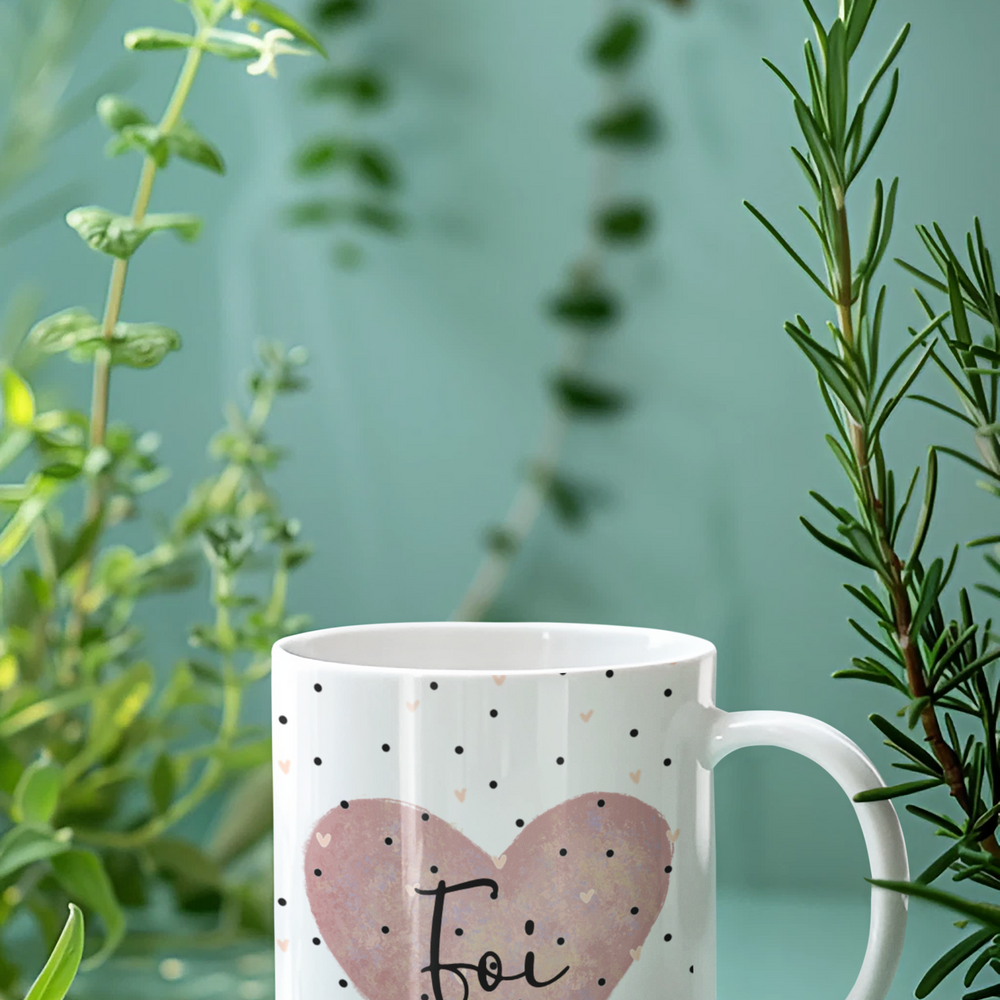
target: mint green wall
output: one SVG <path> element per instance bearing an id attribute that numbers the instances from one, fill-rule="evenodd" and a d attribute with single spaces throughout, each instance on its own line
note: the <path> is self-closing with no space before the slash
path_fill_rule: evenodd
<path id="1" fill-rule="evenodd" d="M 473 570 L 482 526 L 502 514 L 544 408 L 543 377 L 554 361 L 556 341 L 537 304 L 556 285 L 584 235 L 589 163 L 578 125 L 594 105 L 595 86 L 579 57 L 594 5 L 561 0 L 468 3 L 458 0 L 380 0 L 380 14 L 353 45 L 395 77 L 400 99 L 377 126 L 406 166 L 409 236 L 375 247 L 362 271 L 346 275 L 329 267 L 327 237 L 283 231 L 278 213 L 297 193 L 286 167 L 291 149 L 320 126 L 324 114 L 297 101 L 305 66 L 287 64 L 282 81 L 250 80 L 234 65 L 212 65 L 198 85 L 190 117 L 224 148 L 233 170 L 227 183 L 178 166 L 157 187 L 156 207 L 204 211 L 207 235 L 193 251 L 165 239 L 149 243 L 130 277 L 125 318 L 176 325 L 186 339 L 185 351 L 154 372 L 115 375 L 113 409 L 119 416 L 162 430 L 175 479 L 157 498 L 166 507 L 205 466 L 204 443 L 258 336 L 308 344 L 314 391 L 281 411 L 274 429 L 295 451 L 281 478 L 286 497 L 319 549 L 295 587 L 296 604 L 321 624 L 448 617 Z M 514 573 L 497 613 L 510 618 L 608 621 L 667 627 L 711 637 L 720 649 L 719 703 L 727 709 L 771 707 L 814 714 L 843 729 L 885 764 L 888 759 L 864 717 L 895 706 L 863 686 L 828 679 L 858 649 L 847 626 L 840 565 L 811 542 L 797 523 L 812 487 L 843 497 L 838 471 L 823 447 L 824 415 L 810 372 L 780 330 L 786 316 L 823 305 L 740 205 L 746 196 L 792 228 L 803 184 L 786 150 L 795 137 L 790 106 L 759 60 L 765 54 L 797 71 L 807 18 L 792 0 L 700 0 L 684 18 L 649 0 L 656 35 L 640 73 L 670 117 L 670 143 L 625 170 L 622 190 L 645 192 L 659 204 L 663 224 L 651 246 L 614 263 L 614 277 L 631 304 L 626 324 L 594 356 L 600 372 L 632 389 L 637 404 L 625 420 L 574 433 L 566 467 L 612 484 L 616 502 L 578 537 L 544 519 Z M 1000 68 L 993 51 L 999 15 L 990 0 L 951 5 L 915 0 L 904 7 L 914 24 L 898 109 L 874 167 L 903 174 L 896 253 L 916 255 L 911 223 L 936 219 L 956 233 L 977 213 L 1000 241 L 992 122 Z M 780 886 L 816 884 L 864 897 L 862 840 L 846 800 L 812 764 L 760 749 L 725 762 L 718 776 L 720 876 L 725 882 Z M 108 266 L 54 224 L 2 257 L 4 291 L 21 278 L 43 283 L 48 308 L 102 304 Z M 100 163 L 101 130 L 91 124 L 65 142 L 47 177 L 85 173 L 91 200 L 126 209 L 135 177 L 135 162 Z M 947 466 L 936 541 L 995 529 L 995 508 L 962 471 Z M 138 23 L 170 23 L 184 12 L 165 0 L 118 0 L 85 62 L 91 78 L 119 58 L 118 37 Z M 926 442 L 955 440 L 954 430 L 911 404 L 903 409 L 892 436 L 898 467 L 921 461 Z M 184 596 L 150 619 L 152 643 L 164 662 L 182 652 L 181 628 L 199 606 Z M 177 60 L 155 55 L 140 59 L 145 75 L 131 92 L 148 106 L 160 105 Z M 904 279 L 890 270 L 894 329 L 918 317 Z M 903 5 L 884 3 L 870 34 L 888 45 Z M 917 863 L 928 854 L 928 837 L 908 823 Z M 975 580 L 981 565 L 963 555 L 962 578 Z"/>

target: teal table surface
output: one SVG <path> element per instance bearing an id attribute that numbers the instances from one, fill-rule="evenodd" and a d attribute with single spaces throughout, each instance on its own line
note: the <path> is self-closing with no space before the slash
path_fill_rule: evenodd
<path id="1" fill-rule="evenodd" d="M 870 920 L 865 900 L 822 894 L 768 894 L 745 891 L 720 892 L 718 903 L 718 1000 L 845 1000 L 863 961 Z M 963 936 L 946 913 L 911 901 L 904 955 L 888 1000 L 902 1000 L 913 997 L 915 986 L 932 963 Z M 931 995 L 939 1000 L 954 1000 L 964 992 L 957 973 Z M 991 985 L 990 973 L 985 973 L 979 985 Z"/>
<path id="2" fill-rule="evenodd" d="M 778 894 L 725 890 L 719 894 L 718 923 L 718 1000 L 845 1000 L 861 964 L 867 939 L 869 915 L 866 900 L 819 893 Z M 82 977 L 72 991 L 74 1000 L 232 1000 L 271 1000 L 273 996 L 273 958 L 268 950 L 242 954 L 202 955 L 181 960 L 165 954 L 155 958 L 115 960 L 98 973 Z M 944 913 L 919 904 L 911 906 L 906 945 L 900 971 L 888 998 L 896 1000 L 912 997 L 914 987 L 930 964 L 963 935 Z M 954 1000 L 964 992 L 957 974 L 945 982 L 933 996 L 939 1000 Z M 987 973 L 978 986 L 992 983 Z"/>

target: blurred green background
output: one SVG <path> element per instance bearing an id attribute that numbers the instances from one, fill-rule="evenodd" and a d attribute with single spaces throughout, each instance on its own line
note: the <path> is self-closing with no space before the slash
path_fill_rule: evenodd
<path id="1" fill-rule="evenodd" d="M 546 405 L 544 383 L 558 345 L 540 306 L 585 237 L 591 164 L 580 126 L 595 106 L 595 81 L 580 55 L 596 23 L 591 5 L 562 0 L 470 4 L 459 0 L 384 0 L 349 44 L 393 79 L 396 100 L 372 127 L 396 152 L 407 174 L 401 204 L 410 220 L 405 238 L 372 242 L 363 267 L 348 273 L 331 266 L 328 234 L 288 230 L 282 210 L 305 192 L 289 170 L 292 151 L 330 117 L 296 95 L 312 67 L 285 61 L 282 85 L 236 79 L 239 67 L 208 63 L 188 115 L 224 149 L 232 174 L 226 184 L 181 168 L 164 175 L 153 208 L 181 205 L 206 215 L 206 233 L 195 252 L 179 253 L 170 241 L 151 243 L 129 280 L 126 309 L 133 320 L 156 319 L 182 331 L 185 349 L 153 372 L 116 374 L 112 411 L 164 435 L 164 458 L 176 475 L 155 500 L 168 510 L 205 469 L 204 443 L 261 336 L 308 346 L 313 390 L 277 413 L 274 436 L 294 449 L 279 485 L 319 551 L 295 582 L 292 605 L 321 624 L 448 618 L 479 561 L 482 530 L 505 510 Z M 683 15 L 649 0 L 655 29 L 638 81 L 665 112 L 669 141 L 623 169 L 622 185 L 656 203 L 661 226 L 643 250 L 615 256 L 611 272 L 629 306 L 622 332 L 596 347 L 591 369 L 630 389 L 634 405 L 623 420 L 573 429 L 565 465 L 610 487 L 613 501 L 582 534 L 567 533 L 546 514 L 508 581 L 494 618 L 636 623 L 703 635 L 719 648 L 718 704 L 727 709 L 770 708 L 813 714 L 843 730 L 886 768 L 889 759 L 865 716 L 897 707 L 856 682 L 829 679 L 855 652 L 839 564 L 809 538 L 796 519 L 810 510 L 809 488 L 843 499 L 840 475 L 822 441 L 828 421 L 808 367 L 780 329 L 796 310 L 820 319 L 822 302 L 740 204 L 748 196 L 784 229 L 799 232 L 794 203 L 806 192 L 787 148 L 796 136 L 791 108 L 760 56 L 797 68 L 807 20 L 797 3 L 772 0 L 699 0 Z M 873 168 L 902 177 L 894 254 L 920 256 L 912 224 L 937 220 L 951 233 L 963 232 L 979 213 L 989 235 L 999 233 L 992 122 L 1000 70 L 994 54 L 998 11 L 990 0 L 949 4 L 881 4 L 869 34 L 889 44 L 905 14 L 913 23 L 897 108 Z M 851 810 L 831 780 L 810 764 L 775 751 L 753 749 L 726 761 L 717 775 L 719 882 L 727 891 L 826 891 L 862 907 L 868 893 L 862 840 Z M 78 302 L 100 310 L 108 266 L 55 221 L 0 255 L 5 290 L 26 281 L 44 292 L 43 314 Z M 135 160 L 101 161 L 104 131 L 92 121 L 67 136 L 33 187 L 40 191 L 73 177 L 90 202 L 125 210 L 135 184 Z M 184 25 L 184 9 L 160 0 L 116 0 L 81 61 L 81 79 L 130 62 L 120 36 L 141 22 Z M 962 468 L 947 466 L 934 540 L 943 546 L 995 530 L 990 503 Z M 922 462 L 928 443 L 958 443 L 954 426 L 911 402 L 895 427 L 896 468 Z M 201 592 L 168 599 L 147 624 L 160 663 L 182 655 L 184 628 L 205 600 Z M 176 72 L 176 57 L 143 58 L 143 78 L 127 92 L 142 105 L 158 108 Z M 906 276 L 889 268 L 891 337 L 919 319 Z M 931 856 L 931 839 L 904 819 L 916 868 Z M 984 575 L 978 554 L 962 554 L 959 577 L 970 584 Z M 72 373 L 81 403 L 89 389 L 83 368 Z M 52 365 L 49 377 L 66 385 L 68 366 Z"/>

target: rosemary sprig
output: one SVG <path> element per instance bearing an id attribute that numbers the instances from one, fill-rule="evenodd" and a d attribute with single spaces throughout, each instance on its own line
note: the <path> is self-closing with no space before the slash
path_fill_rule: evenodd
<path id="1" fill-rule="evenodd" d="M 875 621 L 874 628 L 850 621 L 872 650 L 835 675 L 887 685 L 905 696 L 903 729 L 874 714 L 871 719 L 902 759 L 892 765 L 909 773 L 911 781 L 858 794 L 856 801 L 906 797 L 946 788 L 961 814 L 957 820 L 911 803 L 907 809 L 953 843 L 913 884 L 885 885 L 953 908 L 995 932 L 1000 926 L 957 895 L 929 886 L 945 874 L 1000 890 L 1000 847 L 995 836 L 1000 806 L 1000 757 L 997 728 L 1000 693 L 988 667 L 1000 657 L 989 623 L 976 622 L 967 591 L 958 591 L 958 617 L 949 621 L 942 606 L 960 549 L 924 562 L 924 548 L 935 505 L 941 447 L 930 448 L 916 520 L 906 517 L 918 492 L 919 469 L 898 484 L 882 443 L 887 426 L 929 360 L 944 369 L 966 406 L 964 414 L 935 399 L 918 396 L 974 425 L 983 461 L 962 456 L 990 476 L 995 453 L 997 332 L 992 270 L 982 239 L 969 243 L 975 280 L 961 270 L 941 231 L 920 230 L 945 280 L 912 269 L 950 296 L 942 312 L 923 299 L 927 323 L 892 348 L 882 334 L 887 289 L 874 280 L 888 249 L 895 215 L 898 180 L 887 187 L 877 180 L 866 240 L 860 241 L 852 228 L 853 189 L 889 121 L 900 88 L 898 61 L 910 28 L 905 25 L 857 99 L 852 94 L 850 71 L 877 0 L 841 0 L 837 17 L 828 28 L 809 0 L 803 1 L 817 36 L 805 46 L 806 79 L 801 88 L 772 63 L 767 63 L 790 94 L 804 145 L 792 149 L 813 197 L 814 209 L 800 208 L 818 241 L 820 266 L 816 268 L 758 209 L 747 206 L 831 303 L 826 338 L 820 339 L 801 315 L 785 325 L 786 332 L 811 363 L 835 432 L 826 437 L 853 494 L 853 511 L 816 493 L 811 494 L 834 524 L 831 532 L 802 519 L 808 531 L 834 553 L 874 574 L 876 587 L 853 581 L 845 586 Z M 935 963 L 917 988 L 917 997 L 927 996 L 956 967 L 976 955 L 966 978 L 967 987 L 1000 957 L 993 934 L 979 930 Z M 966 307 L 982 314 L 992 328 L 984 344 L 974 344 L 968 330 Z M 994 987 L 966 994 L 970 998 L 1000 995 Z M 952 358 L 951 366 L 938 355 L 942 343 Z M 907 546 L 902 541 L 904 527 L 913 533 Z"/>

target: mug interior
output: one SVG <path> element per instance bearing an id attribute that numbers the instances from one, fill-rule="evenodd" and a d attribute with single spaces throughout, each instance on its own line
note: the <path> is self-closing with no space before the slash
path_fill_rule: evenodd
<path id="1" fill-rule="evenodd" d="M 649 666 L 687 661 L 715 652 L 709 641 L 676 632 L 634 627 L 554 623 L 488 623 L 448 622 L 444 623 L 408 623 L 349 626 L 305 633 L 280 640 L 274 648 L 301 659 L 352 666 L 417 671 L 439 670 L 494 673 L 589 670 Z"/>

